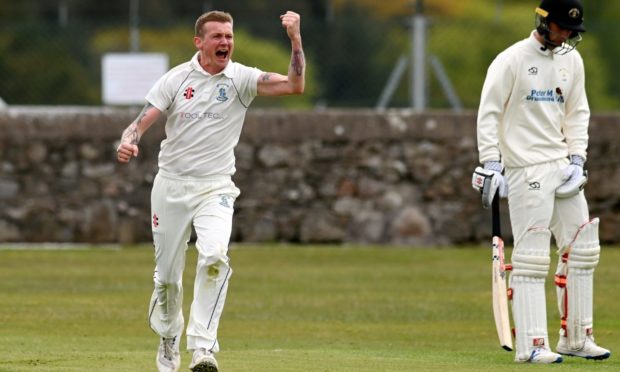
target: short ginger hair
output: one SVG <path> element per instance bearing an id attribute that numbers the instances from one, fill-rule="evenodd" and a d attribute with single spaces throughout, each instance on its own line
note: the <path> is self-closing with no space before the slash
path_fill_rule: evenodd
<path id="1" fill-rule="evenodd" d="M 211 21 L 225 23 L 229 23 L 233 24 L 233 19 L 231 14 L 227 12 L 221 11 L 209 11 L 209 12 L 202 14 L 197 20 L 195 24 L 195 37 L 203 37 L 203 28 L 204 24 Z"/>

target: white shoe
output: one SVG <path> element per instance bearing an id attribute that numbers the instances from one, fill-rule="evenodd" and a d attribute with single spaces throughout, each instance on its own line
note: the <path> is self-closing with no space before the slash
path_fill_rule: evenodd
<path id="1" fill-rule="evenodd" d="M 178 337 L 171 338 L 161 338 L 156 360 L 156 364 L 159 372 L 178 372 L 180 368 L 180 354 L 179 350 Z"/>
<path id="2" fill-rule="evenodd" d="M 194 350 L 191 364 L 189 365 L 189 369 L 194 372 L 218 372 L 218 365 L 213 353 L 203 348 L 199 348 Z"/>
<path id="3" fill-rule="evenodd" d="M 517 360 L 517 362 L 521 362 L 537 364 L 561 363 L 563 360 L 562 356 L 558 354 L 553 352 L 550 350 L 543 347 L 537 347 L 531 352 L 530 357 L 526 360 Z"/>
<path id="4" fill-rule="evenodd" d="M 586 336 L 584 344 L 582 348 L 577 350 L 570 349 L 569 347 L 567 338 L 561 336 L 557 346 L 557 351 L 561 354 L 569 356 L 574 356 L 581 357 L 586 359 L 601 360 L 606 359 L 610 357 L 611 353 L 610 351 L 597 345 L 594 341 L 592 336 Z"/>

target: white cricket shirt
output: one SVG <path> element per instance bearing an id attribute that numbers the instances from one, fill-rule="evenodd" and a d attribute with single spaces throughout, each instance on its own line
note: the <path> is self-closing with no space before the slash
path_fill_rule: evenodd
<path id="1" fill-rule="evenodd" d="M 146 100 L 161 111 L 167 114 L 165 128 L 166 138 L 162 141 L 158 160 L 159 170 L 171 175 L 194 178 L 202 178 L 214 175 L 233 175 L 235 171 L 234 148 L 238 143 L 247 109 L 257 94 L 257 82 L 262 71 L 230 61 L 223 71 L 214 75 L 208 73 L 199 65 L 197 52 L 190 61 L 175 67 L 160 78 L 146 96 Z"/>
<path id="2" fill-rule="evenodd" d="M 481 163 L 501 160 L 506 167 L 522 167 L 557 160 L 572 155 L 579 155 L 585 159 L 588 140 L 588 129 L 590 113 L 585 90 L 585 82 L 583 61 L 576 49 L 564 55 L 556 55 L 549 50 L 545 50 L 532 33 L 529 38 L 516 43 L 498 55 L 488 69 L 482 92 L 477 121 L 479 159 Z"/>

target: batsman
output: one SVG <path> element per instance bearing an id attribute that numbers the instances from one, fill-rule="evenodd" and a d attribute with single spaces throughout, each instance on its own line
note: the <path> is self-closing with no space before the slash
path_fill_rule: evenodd
<path id="1" fill-rule="evenodd" d="M 598 360 L 610 357 L 610 351 L 597 345 L 594 338 L 593 289 L 593 275 L 599 261 L 600 248 L 598 236 L 599 219 L 590 217 L 583 189 L 588 178 L 584 166 L 587 160 L 588 132 L 590 112 L 585 90 L 583 58 L 575 48 L 585 31 L 583 6 L 579 0 L 543 0 L 535 10 L 535 28 L 527 38 L 512 45 L 497 56 L 488 69 L 482 92 L 477 121 L 477 134 L 480 166 L 474 175 L 486 177 L 491 188 L 482 193 L 483 205 L 489 207 L 497 190 L 501 197 L 507 197 L 514 241 L 509 285 L 512 291 L 512 309 L 516 341 L 515 362 L 540 363 L 562 363 L 562 355 Z M 552 235 L 558 248 L 558 264 L 555 277 L 560 318 L 559 340 L 554 353 L 549 343 L 545 291 L 545 284 L 551 264 L 550 249 Z"/>

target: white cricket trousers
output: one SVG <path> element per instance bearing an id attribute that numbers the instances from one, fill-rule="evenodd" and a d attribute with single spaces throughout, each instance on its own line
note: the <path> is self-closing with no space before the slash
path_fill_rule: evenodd
<path id="1" fill-rule="evenodd" d="M 199 179 L 195 179 L 172 176 L 160 171 L 155 178 L 151 196 L 151 222 L 155 255 L 154 290 L 149 307 L 149 325 L 161 337 L 178 337 L 183 333 L 184 321 L 182 308 L 183 292 L 182 280 L 188 244 L 193 226 L 197 236 L 196 246 L 198 253 L 193 301 L 191 306 L 187 330 L 187 349 L 204 348 L 213 352 L 219 351 L 217 331 L 226 296 L 229 278 L 232 273 L 227 254 L 232 228 L 233 204 L 240 192 L 229 176 L 215 176 Z"/>
<path id="2" fill-rule="evenodd" d="M 508 198 L 511 224 L 514 240 L 515 249 L 519 249 L 520 244 L 526 236 L 529 230 L 542 228 L 550 230 L 556 240 L 556 244 L 559 249 L 568 245 L 581 225 L 589 221 L 589 215 L 588 206 L 583 191 L 572 197 L 561 199 L 555 197 L 555 189 L 565 181 L 564 170 L 569 164 L 568 158 L 554 161 L 522 168 L 506 168 L 505 173 L 509 188 L 509 194 Z M 533 248 L 529 247 L 525 249 L 531 250 Z"/>

